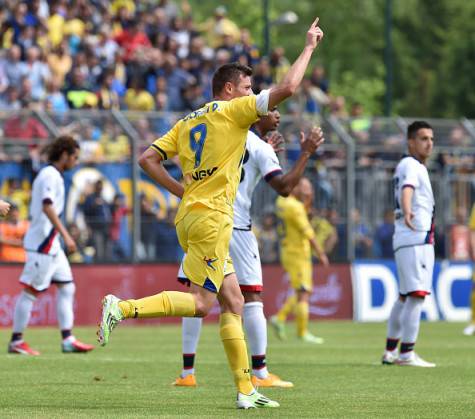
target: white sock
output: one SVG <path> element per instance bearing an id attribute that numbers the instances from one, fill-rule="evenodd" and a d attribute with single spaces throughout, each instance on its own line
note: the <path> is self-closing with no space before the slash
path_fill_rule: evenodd
<path id="1" fill-rule="evenodd" d="M 416 298 L 408 296 L 405 301 L 401 316 L 402 331 L 401 336 L 401 345 L 408 344 L 412 344 L 412 348 L 408 351 L 401 352 L 401 357 L 404 358 L 410 356 L 418 336 L 421 315 L 424 299 L 420 298 Z"/>
<path id="2" fill-rule="evenodd" d="M 182 319 L 182 347 L 183 355 L 184 359 L 186 356 L 193 355 L 193 360 L 192 358 L 193 366 L 190 368 L 183 368 L 181 376 L 182 378 L 195 373 L 194 364 L 194 356 L 196 353 L 197 348 L 201 331 L 202 323 L 202 318 L 195 318 L 187 317 Z"/>
<path id="3" fill-rule="evenodd" d="M 253 375 L 264 380 L 268 375 L 268 371 L 265 362 L 267 343 L 267 322 L 263 310 L 263 302 L 250 302 L 244 304 L 243 317 L 244 328 L 246 333 L 250 348 L 252 357 L 264 358 L 264 366 L 258 369 L 253 369 Z"/>
<path id="4" fill-rule="evenodd" d="M 387 326 L 387 339 L 401 339 L 401 314 L 405 303 L 398 298 L 395 302 L 391 311 Z"/>
<path id="5" fill-rule="evenodd" d="M 70 330 L 73 328 L 74 318 L 74 313 L 73 308 L 75 289 L 75 285 L 72 281 L 63 285 L 57 286 L 57 302 L 57 315 L 59 327 L 61 331 L 66 330 Z"/>
<path id="6" fill-rule="evenodd" d="M 28 324 L 35 299 L 36 301 L 36 296 L 33 295 L 22 290 L 16 302 L 14 311 L 13 324 L 13 333 L 22 333 Z"/>

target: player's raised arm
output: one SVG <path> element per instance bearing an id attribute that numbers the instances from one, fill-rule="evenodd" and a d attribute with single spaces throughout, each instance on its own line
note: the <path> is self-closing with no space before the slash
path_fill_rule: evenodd
<path id="1" fill-rule="evenodd" d="M 306 36 L 306 42 L 303 51 L 291 67 L 288 72 L 279 84 L 270 89 L 268 109 L 271 109 L 295 93 L 302 80 L 312 55 L 314 51 L 324 36 L 323 32 L 319 26 L 318 27 L 319 18 L 317 17 L 308 30 Z"/>

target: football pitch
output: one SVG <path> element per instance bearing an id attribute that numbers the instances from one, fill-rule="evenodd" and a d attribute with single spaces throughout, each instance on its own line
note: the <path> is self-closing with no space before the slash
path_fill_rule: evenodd
<path id="1" fill-rule="evenodd" d="M 39 358 L 5 354 L 10 331 L 3 328 L 0 343 L 5 350 L 0 356 L 1 373 L 0 418 L 59 418 L 220 417 L 231 417 L 336 418 L 406 417 L 411 418 L 475 418 L 475 338 L 461 336 L 462 324 L 423 323 L 417 349 L 422 357 L 438 364 L 434 369 L 387 366 L 380 365 L 385 333 L 385 324 L 357 324 L 349 322 L 320 322 L 311 324 L 310 330 L 326 339 L 325 345 L 302 344 L 293 337 L 293 324 L 289 325 L 288 340 L 284 342 L 276 340 L 269 329 L 268 365 L 271 371 L 296 384 L 293 389 L 260 389 L 264 394 L 280 402 L 281 407 L 277 409 L 237 411 L 234 403 L 235 391 L 219 337 L 217 325 L 212 324 L 204 326 L 196 360 L 198 388 L 177 388 L 170 385 L 181 370 L 181 329 L 177 326 L 121 326 L 115 330 L 107 347 L 99 348 L 88 354 L 62 354 L 60 350 L 59 331 L 53 328 L 32 328 L 26 331 L 27 342 L 43 353 Z M 75 328 L 75 335 L 89 344 L 95 340 L 95 328 Z"/>

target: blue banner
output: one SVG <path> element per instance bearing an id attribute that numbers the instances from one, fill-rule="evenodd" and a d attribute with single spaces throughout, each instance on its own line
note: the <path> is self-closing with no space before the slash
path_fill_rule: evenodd
<path id="1" fill-rule="evenodd" d="M 393 303 L 398 297 L 398 277 L 395 262 L 383 260 L 357 260 L 353 265 L 352 279 L 353 283 L 354 311 L 354 319 L 358 321 L 385 321 L 389 316 Z M 423 318 L 432 321 L 442 320 L 453 321 L 468 321 L 470 314 L 470 293 L 472 285 L 472 267 L 470 263 L 442 261 L 436 261 L 434 271 L 431 295 L 426 297 L 423 310 Z"/>

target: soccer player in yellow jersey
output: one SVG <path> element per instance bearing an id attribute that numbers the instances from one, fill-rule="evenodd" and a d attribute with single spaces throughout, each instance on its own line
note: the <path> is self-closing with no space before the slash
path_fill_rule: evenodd
<path id="1" fill-rule="evenodd" d="M 475 335 L 475 268 L 473 269 L 472 278 L 471 303 L 471 321 L 469 325 L 464 329 L 463 333 L 468 336 Z M 473 204 L 471 211 L 469 222 L 470 234 L 470 240 L 471 254 L 472 262 L 475 263 L 475 204 Z"/>
<path id="2" fill-rule="evenodd" d="M 112 330 L 122 319 L 172 316 L 179 317 L 204 317 L 208 313 L 217 297 L 221 307 L 220 334 L 238 392 L 236 404 L 238 408 L 278 407 L 279 404 L 259 394 L 252 386 L 241 318 L 243 299 L 228 253 L 233 224 L 233 205 L 239 181 L 247 134 L 250 127 L 259 117 L 293 94 L 300 84 L 313 52 L 323 36 L 317 18 L 308 30 L 304 49 L 281 82 L 274 87 L 254 96 L 251 89 L 251 69 L 236 63 L 224 65 L 217 70 L 213 77 L 212 86 L 215 100 L 178 121 L 168 133 L 154 142 L 139 159 L 140 166 L 151 178 L 177 196 L 182 198 L 175 222 L 180 244 L 187 255 L 183 263 L 184 272 L 191 282 L 190 292 L 164 291 L 156 295 L 136 300 L 120 300 L 111 294 L 103 299 L 102 316 L 98 334 L 101 345 L 107 344 Z M 179 157 L 184 177 L 184 186 L 171 177 L 163 166 L 161 162 L 176 155 Z"/>
<path id="3" fill-rule="evenodd" d="M 277 315 L 271 318 L 271 323 L 276 331 L 279 338 L 285 339 L 285 322 L 290 312 L 295 312 L 298 337 L 306 342 L 317 344 L 323 343 L 323 339 L 313 335 L 308 331 L 309 301 L 313 287 L 312 272 L 312 258 L 311 249 L 313 248 L 323 265 L 327 266 L 329 264 L 327 256 L 318 244 L 315 238 L 315 233 L 309 221 L 307 213 L 313 197 L 313 188 L 308 178 L 302 178 L 288 198 L 278 197 L 276 203 L 276 213 L 280 220 L 278 228 L 281 239 L 281 262 L 290 279 L 290 285 L 295 290 L 295 294 L 289 296 Z"/>

